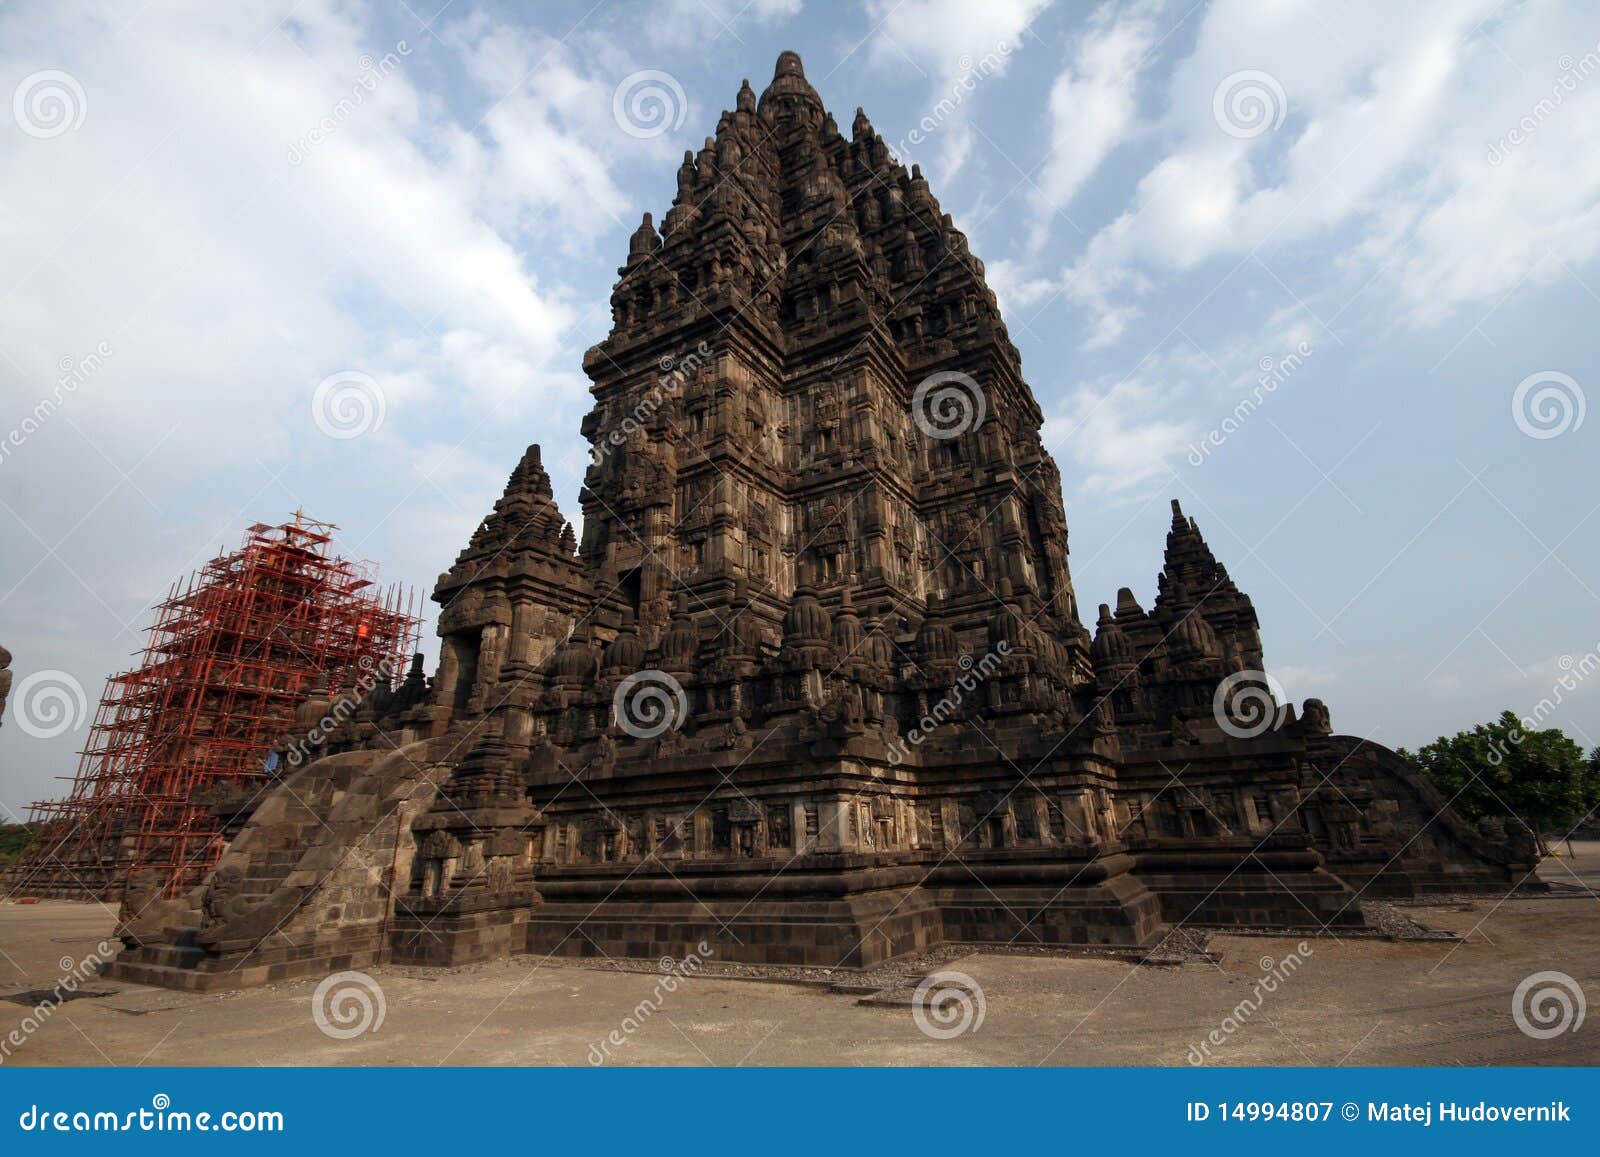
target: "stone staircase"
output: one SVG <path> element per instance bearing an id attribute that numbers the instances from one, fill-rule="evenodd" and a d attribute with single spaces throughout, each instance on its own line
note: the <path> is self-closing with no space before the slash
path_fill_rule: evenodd
<path id="1" fill-rule="evenodd" d="M 429 756 L 429 741 L 385 752 L 365 751 L 329 756 L 297 772 L 264 798 L 207 881 L 201 926 L 166 929 L 164 936 L 128 949 L 107 972 L 118 979 L 185 989 L 221 990 L 377 963 L 384 956 L 384 927 L 391 913 L 394 880 L 408 881 L 413 850 L 410 821 L 432 804 L 444 768 Z"/>

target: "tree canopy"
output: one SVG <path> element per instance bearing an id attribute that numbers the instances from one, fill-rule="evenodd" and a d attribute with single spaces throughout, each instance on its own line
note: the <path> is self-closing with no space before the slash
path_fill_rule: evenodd
<path id="1" fill-rule="evenodd" d="M 1436 740 L 1412 753 L 1402 750 L 1468 819 L 1522 820 L 1539 833 L 1562 835 L 1590 814 L 1600 801 L 1600 746 L 1588 755 L 1559 729 L 1531 730 L 1509 709 L 1495 720 Z"/>
<path id="2" fill-rule="evenodd" d="M 0 824 L 0 865 L 18 860 L 37 835 L 39 824 Z"/>

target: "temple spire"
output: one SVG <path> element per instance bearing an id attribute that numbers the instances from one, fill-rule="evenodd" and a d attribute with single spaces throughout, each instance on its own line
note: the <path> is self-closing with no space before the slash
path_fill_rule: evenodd
<path id="1" fill-rule="evenodd" d="M 816 112 L 819 123 L 822 113 L 822 103 L 819 95 L 806 79 L 801 59 L 794 51 L 783 51 L 778 58 L 772 81 L 760 97 L 757 110 L 764 115 L 775 112 L 780 117 L 787 116 L 802 108 Z"/>

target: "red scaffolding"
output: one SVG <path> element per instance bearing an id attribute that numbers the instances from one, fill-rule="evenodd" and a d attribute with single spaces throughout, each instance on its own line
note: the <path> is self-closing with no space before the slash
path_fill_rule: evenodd
<path id="1" fill-rule="evenodd" d="M 46 825 L 21 874 L 20 890 L 46 894 L 115 894 L 130 870 L 163 873 L 169 895 L 200 881 L 221 855 L 224 834 L 211 806 L 213 789 L 268 784 L 275 776 L 266 764 L 270 747 L 290 728 L 297 707 L 320 682 L 335 700 L 343 693 L 365 694 L 379 678 L 396 684 L 419 637 L 412 591 L 378 585 L 372 564 L 353 562 L 336 554 L 329 525 L 297 513 L 293 522 L 251 525 L 239 549 L 219 556 L 175 585 L 158 608 L 138 667 L 109 678 L 67 799 L 34 803 L 31 818 Z"/>

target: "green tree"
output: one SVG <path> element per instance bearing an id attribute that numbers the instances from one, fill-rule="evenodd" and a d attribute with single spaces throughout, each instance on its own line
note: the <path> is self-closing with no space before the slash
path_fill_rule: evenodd
<path id="1" fill-rule="evenodd" d="M 18 861 L 38 834 L 39 824 L 0 824 L 0 864 L 6 864 Z"/>
<path id="2" fill-rule="evenodd" d="M 1563 835 L 1600 804 L 1600 747 L 1587 757 L 1581 747 L 1558 729 L 1529 730 L 1512 711 L 1504 711 L 1498 719 L 1435 741 L 1412 753 L 1403 751 L 1467 818 L 1521 819 L 1538 833 Z"/>

